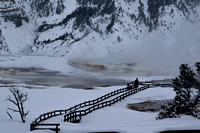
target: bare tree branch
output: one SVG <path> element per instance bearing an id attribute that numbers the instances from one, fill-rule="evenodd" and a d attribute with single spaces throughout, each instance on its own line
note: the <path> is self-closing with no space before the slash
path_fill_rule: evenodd
<path id="1" fill-rule="evenodd" d="M 7 109 L 7 113 L 11 120 L 13 119 L 11 115 Z"/>
<path id="2" fill-rule="evenodd" d="M 25 116 L 29 114 L 30 111 L 27 111 L 25 114 Z"/>
<path id="3" fill-rule="evenodd" d="M 8 107 L 8 110 L 10 110 L 14 112 L 19 112 L 19 111 Z"/>
<path id="4" fill-rule="evenodd" d="M 10 95 L 9 98 L 7 100 L 11 102 L 17 106 L 17 104 L 11 97 Z"/>

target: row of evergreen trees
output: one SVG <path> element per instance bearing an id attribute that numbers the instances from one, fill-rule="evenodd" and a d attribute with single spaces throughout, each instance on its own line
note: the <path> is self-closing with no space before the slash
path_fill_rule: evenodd
<path id="1" fill-rule="evenodd" d="M 190 115 L 200 119 L 200 112 L 198 112 L 197 107 L 198 109 L 197 104 L 199 103 L 200 97 L 200 62 L 198 62 L 195 64 L 196 68 L 196 72 L 194 72 L 188 64 L 182 64 L 179 69 L 180 69 L 180 75 L 173 80 L 173 86 L 174 90 L 176 93 L 176 95 L 173 100 L 169 101 L 161 106 L 161 109 L 157 117 L 157 119 L 170 118 L 179 117 L 183 115 Z"/>

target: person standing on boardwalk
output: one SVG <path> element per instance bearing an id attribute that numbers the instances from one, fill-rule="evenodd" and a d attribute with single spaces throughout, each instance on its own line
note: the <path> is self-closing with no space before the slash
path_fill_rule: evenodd
<path id="1" fill-rule="evenodd" d="M 134 87 L 137 88 L 138 88 L 139 82 L 138 78 L 136 78 L 136 80 L 134 82 Z"/>

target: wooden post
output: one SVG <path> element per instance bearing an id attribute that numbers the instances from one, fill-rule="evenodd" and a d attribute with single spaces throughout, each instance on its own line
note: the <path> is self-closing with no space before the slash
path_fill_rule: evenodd
<path id="1" fill-rule="evenodd" d="M 58 125 L 56 125 L 56 133 L 58 133 Z"/>
<path id="2" fill-rule="evenodd" d="M 33 131 L 33 128 L 31 123 L 30 126 L 30 131 Z"/>

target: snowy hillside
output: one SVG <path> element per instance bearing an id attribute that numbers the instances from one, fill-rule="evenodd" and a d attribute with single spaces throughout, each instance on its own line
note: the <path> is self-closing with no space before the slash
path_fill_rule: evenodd
<path id="1" fill-rule="evenodd" d="M 117 55 L 123 59 L 130 60 L 149 60 L 149 57 L 154 58 L 162 55 L 168 58 L 176 56 L 178 60 L 185 55 L 189 55 L 188 59 L 181 59 L 181 62 L 185 62 L 188 60 L 196 60 L 196 58 L 199 54 L 200 50 L 195 49 L 199 47 L 200 21 L 200 2 L 195 0 L 190 1 L 184 0 L 107 0 L 33 0 L 27 1 L 25 0 L 0 1 L 0 11 L 1 15 L 0 20 L 1 23 L 0 28 L 1 32 L 0 37 L 0 54 L 22 54 L 47 55 L 73 57 L 75 58 L 86 57 L 103 58 L 106 56 L 115 56 Z M 146 57 L 141 57 L 141 59 L 137 59 L 136 54 L 144 52 L 143 49 L 148 49 L 145 53 Z M 181 51 L 177 53 L 177 48 Z M 168 57 L 169 53 L 173 56 Z"/>

